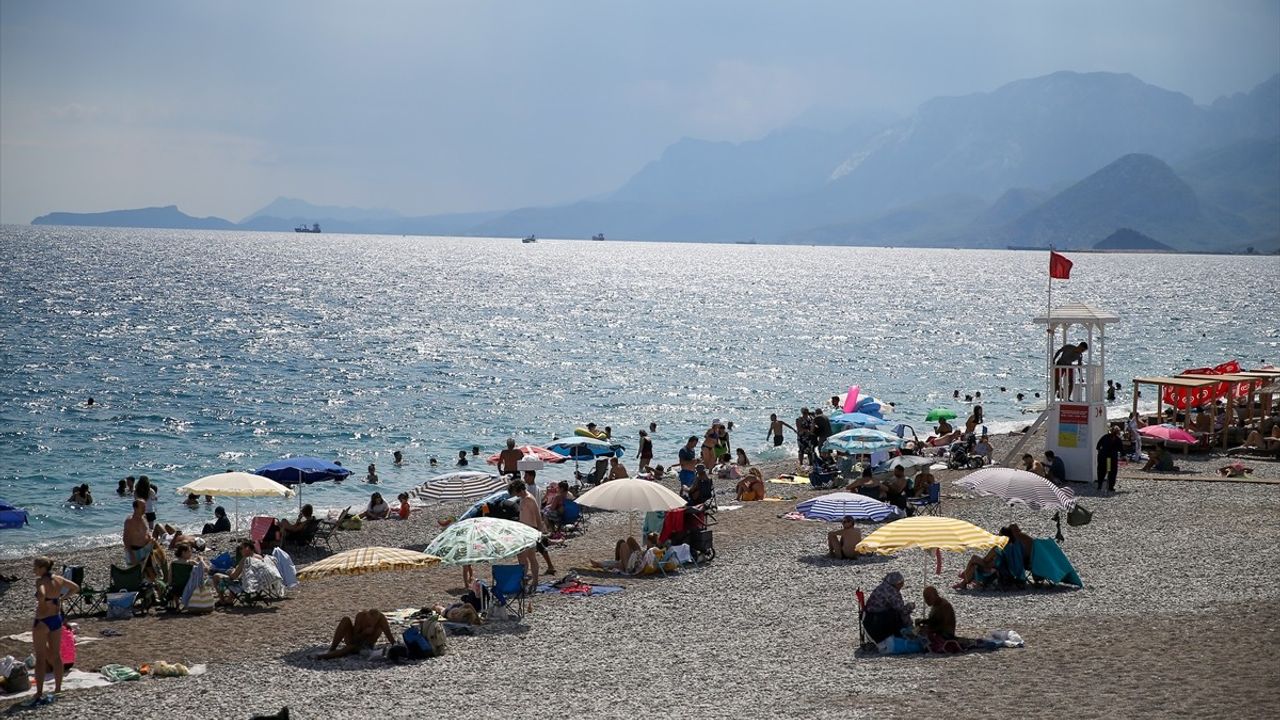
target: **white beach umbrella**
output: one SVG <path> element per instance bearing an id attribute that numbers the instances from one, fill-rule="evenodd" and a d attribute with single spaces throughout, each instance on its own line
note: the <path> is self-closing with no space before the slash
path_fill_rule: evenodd
<path id="1" fill-rule="evenodd" d="M 602 483 L 582 494 L 577 500 L 580 505 L 602 510 L 640 512 L 676 510 L 685 507 L 686 503 L 684 498 L 659 483 L 632 478 L 623 478 Z"/>
<path id="2" fill-rule="evenodd" d="M 1057 486 L 1045 478 L 1030 472 L 1012 468 L 993 467 L 976 470 L 953 484 L 982 496 L 998 497 L 1013 505 L 1022 505 L 1035 510 L 1070 510 L 1075 504 L 1074 490 Z"/>
<path id="3" fill-rule="evenodd" d="M 291 497 L 295 494 L 293 490 L 266 477 L 243 472 L 228 472 L 206 476 L 176 489 L 176 493 L 180 495 L 193 494 L 235 498 L 236 506 L 236 527 L 239 527 L 239 497 Z"/>

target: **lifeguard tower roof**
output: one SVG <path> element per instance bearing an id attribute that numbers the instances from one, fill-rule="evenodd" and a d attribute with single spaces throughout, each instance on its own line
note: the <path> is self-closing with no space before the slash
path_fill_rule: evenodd
<path id="1" fill-rule="evenodd" d="M 1038 324 L 1087 324 L 1103 325 L 1120 321 L 1119 317 L 1112 313 L 1084 304 L 1069 304 L 1059 307 L 1052 308 L 1048 315 L 1040 315 L 1033 318 L 1034 322 Z"/>

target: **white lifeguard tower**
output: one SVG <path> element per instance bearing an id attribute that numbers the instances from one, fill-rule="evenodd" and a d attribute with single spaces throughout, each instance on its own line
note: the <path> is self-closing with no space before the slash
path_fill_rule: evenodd
<path id="1" fill-rule="evenodd" d="M 1084 304 L 1071 304 L 1050 309 L 1047 314 L 1033 319 L 1036 324 L 1046 325 L 1046 409 L 1031 431 L 1047 422 L 1045 448 L 1064 460 L 1067 479 L 1074 482 L 1093 482 L 1097 456 L 1096 443 L 1108 429 L 1105 387 L 1105 326 L 1120 320 L 1117 315 Z M 1053 365 L 1054 357 L 1060 349 L 1069 344 L 1074 345 L 1083 341 L 1089 348 L 1082 354 L 1079 364 Z"/>

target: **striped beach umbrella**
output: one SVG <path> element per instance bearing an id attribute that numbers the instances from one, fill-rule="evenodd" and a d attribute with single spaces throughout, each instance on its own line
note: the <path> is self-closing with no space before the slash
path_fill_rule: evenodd
<path id="1" fill-rule="evenodd" d="M 831 435 L 826 442 L 826 446 L 846 452 L 857 454 L 867 454 L 882 450 L 901 447 L 902 439 L 893 434 L 869 428 L 856 428 Z"/>
<path id="2" fill-rule="evenodd" d="M 310 579 L 338 575 L 361 575 L 374 572 L 419 568 L 439 563 L 442 559 L 428 554 L 397 548 L 373 546 L 359 548 L 339 553 L 301 568 L 297 573 L 298 579 Z"/>
<path id="3" fill-rule="evenodd" d="M 946 517 L 918 516 L 892 522 L 878 529 L 863 539 L 856 547 L 858 552 L 888 555 L 904 549 L 917 548 L 928 550 L 945 550 L 955 552 L 988 550 L 994 547 L 1004 547 L 1008 540 L 1005 536 L 992 534 L 968 522 Z"/>
<path id="4" fill-rule="evenodd" d="M 1034 510 L 1048 510 L 1057 511 L 1070 510 L 1075 504 L 1074 491 L 1069 488 L 1061 487 L 1034 473 L 1014 468 L 993 467 L 978 470 L 955 482 L 955 486 L 975 493 L 981 496 L 997 497 L 1012 505 L 1022 505 Z"/>
<path id="5" fill-rule="evenodd" d="M 411 496 L 430 502 L 474 499 L 488 495 L 506 487 L 507 481 L 495 474 L 477 471 L 461 471 L 446 474 L 433 478 L 411 491 Z"/>
<path id="6" fill-rule="evenodd" d="M 836 492 L 807 500 L 796 505 L 796 510 L 807 518 L 835 522 L 847 517 L 857 520 L 870 520 L 880 522 L 900 513 L 898 508 L 858 493 Z"/>

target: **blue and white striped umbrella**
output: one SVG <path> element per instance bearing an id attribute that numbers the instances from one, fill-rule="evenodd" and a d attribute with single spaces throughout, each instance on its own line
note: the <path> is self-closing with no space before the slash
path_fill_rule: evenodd
<path id="1" fill-rule="evenodd" d="M 472 499 L 488 495 L 506 487 L 508 481 L 494 474 L 475 471 L 460 471 L 438 476 L 429 480 L 410 492 L 412 496 L 430 502 Z"/>
<path id="2" fill-rule="evenodd" d="M 882 450 L 901 447 L 903 440 L 893 434 L 869 428 L 856 428 L 838 433 L 828 438 L 826 445 L 832 448 L 846 452 L 860 454 L 867 454 Z"/>
<path id="3" fill-rule="evenodd" d="M 858 493 L 836 492 L 807 500 L 798 504 L 795 509 L 809 519 L 832 521 L 839 521 L 846 517 L 850 517 L 856 520 L 864 520 L 883 521 L 898 514 L 898 508 Z"/>

